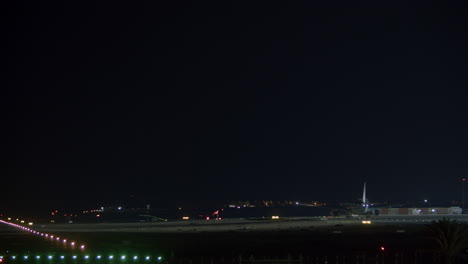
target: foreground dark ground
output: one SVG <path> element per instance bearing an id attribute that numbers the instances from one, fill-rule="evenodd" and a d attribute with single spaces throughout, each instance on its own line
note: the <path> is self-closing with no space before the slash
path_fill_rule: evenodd
<path id="1" fill-rule="evenodd" d="M 0 254 L 4 256 L 42 255 L 41 260 L 19 260 L 5 259 L 5 263 L 57 263 L 45 260 L 46 255 L 54 255 L 56 260 L 59 255 L 69 256 L 58 263 L 82 263 L 86 254 L 91 257 L 84 262 L 91 264 L 98 263 L 108 264 L 125 262 L 140 263 L 142 256 L 151 255 L 153 260 L 157 256 L 162 256 L 160 263 L 301 263 L 414 263 L 441 263 L 434 249 L 436 244 L 428 235 L 425 224 L 394 224 L 374 223 L 370 225 L 359 224 L 318 226 L 300 229 L 260 231 L 194 232 L 163 233 L 129 232 L 50 232 L 51 234 L 86 244 L 86 250 L 73 249 L 53 240 L 6 226 L 0 226 Z M 140 256 L 138 261 L 129 259 L 136 255 Z M 71 255 L 77 255 L 77 260 L 71 260 Z M 96 260 L 97 255 L 102 255 L 103 260 Z M 111 255 L 115 256 L 114 261 L 107 258 Z M 126 260 L 119 259 L 123 255 L 128 256 Z M 462 259 L 454 263 L 466 263 Z"/>
<path id="2" fill-rule="evenodd" d="M 368 261 L 381 253 L 390 256 L 401 255 L 427 254 L 433 252 L 434 244 L 427 236 L 425 225 L 393 225 L 383 224 L 361 225 L 342 225 L 293 230 L 271 231 L 248 231 L 181 233 L 130 233 L 108 232 L 85 232 L 53 233 L 59 236 L 68 238 L 86 243 L 86 250 L 82 252 L 78 251 L 72 251 L 57 242 L 50 241 L 42 237 L 16 230 L 9 227 L 1 226 L 1 234 L 0 247 L 3 255 L 14 254 L 84 254 L 97 255 L 148 254 L 164 256 L 164 260 L 171 260 L 175 263 L 180 262 L 185 259 L 196 262 L 204 259 L 215 263 L 229 260 L 238 261 L 239 257 L 246 259 L 255 257 L 270 258 L 298 258 L 302 255 L 304 264 L 307 258 L 311 261 L 317 257 L 329 256 L 335 260 L 343 256 L 354 259 L 358 256 L 367 256 Z M 328 259 L 327 263 L 335 263 Z"/>

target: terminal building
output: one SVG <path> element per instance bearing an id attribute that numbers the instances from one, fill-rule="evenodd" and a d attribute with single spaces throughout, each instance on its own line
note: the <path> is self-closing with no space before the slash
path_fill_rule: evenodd
<path id="1" fill-rule="evenodd" d="M 386 215 L 390 216 L 399 215 L 453 215 L 462 214 L 462 208 L 457 206 L 453 206 L 451 207 L 437 207 L 415 208 L 379 208 L 373 209 L 376 215 Z"/>

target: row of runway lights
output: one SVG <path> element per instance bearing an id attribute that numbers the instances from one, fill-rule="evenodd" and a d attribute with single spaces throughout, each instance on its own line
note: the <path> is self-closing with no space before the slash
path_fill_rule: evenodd
<path id="1" fill-rule="evenodd" d="M 86 260 L 95 259 L 99 260 L 101 259 L 105 259 L 105 256 L 100 255 L 96 255 L 94 259 L 89 255 L 85 255 L 80 258 L 76 255 L 69 257 L 74 260 L 82 259 Z M 15 260 L 19 259 L 28 260 L 30 259 L 30 256 L 26 255 L 25 255 L 21 258 L 22 257 L 14 256 L 14 255 L 9 257 L 10 259 Z M 32 259 L 33 258 L 37 260 L 40 260 L 42 256 L 41 255 L 37 255 L 35 256 L 31 256 Z M 128 259 L 126 255 L 122 255 L 121 257 L 120 255 L 120 260 L 124 261 Z M 113 256 L 115 255 L 110 255 L 106 258 L 110 260 L 116 259 L 118 258 Z M 65 260 L 67 256 L 61 255 L 57 257 L 59 258 L 57 259 L 64 260 Z M 55 256 L 51 255 L 47 255 L 47 259 L 49 260 L 53 260 Z M 146 261 L 150 261 L 151 257 L 146 255 L 143 259 Z M 135 261 L 139 260 L 139 256 L 134 256 L 130 258 L 134 260 Z M 156 259 L 159 261 L 163 259 L 159 255 Z M 0 260 L 2 260 L 5 258 L 2 256 L 0 256 Z"/>
<path id="2" fill-rule="evenodd" d="M 19 228 L 21 229 L 43 237 L 50 238 L 52 241 L 55 238 L 56 241 L 60 241 L 61 238 L 56 236 L 45 233 L 42 233 L 23 226 L 16 224 L 0 220 L 0 222 L 14 227 Z M 76 245 L 76 242 L 72 241 L 68 243 L 70 244 L 69 245 L 73 247 Z M 62 237 L 62 242 L 65 246 L 67 243 L 67 239 L 63 239 Z M 83 250 L 85 249 L 85 245 L 80 245 L 79 249 Z"/>

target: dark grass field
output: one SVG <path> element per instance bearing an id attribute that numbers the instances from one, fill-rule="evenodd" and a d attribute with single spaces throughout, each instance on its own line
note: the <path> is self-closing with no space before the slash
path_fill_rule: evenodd
<path id="1" fill-rule="evenodd" d="M 159 254 L 168 257 L 222 256 L 231 257 L 241 255 L 281 256 L 294 255 L 328 255 L 332 254 L 347 255 L 370 254 L 379 253 L 382 245 L 388 253 L 409 252 L 424 250 L 431 250 L 434 246 L 432 241 L 427 237 L 424 225 L 394 225 L 375 224 L 371 225 L 362 225 L 330 226 L 299 230 L 265 231 L 208 232 L 188 233 L 140 233 L 98 232 L 86 232 L 54 233 L 54 235 L 86 243 L 86 253 L 93 254 Z M 7 227 L 3 227 L 0 236 L 0 247 L 3 251 L 8 250 L 10 254 L 27 254 L 45 252 L 75 252 L 64 246 L 58 242 Z"/>
<path id="2" fill-rule="evenodd" d="M 134 249 L 140 251 L 159 251 L 167 254 L 171 252 L 175 254 L 194 255 L 204 254 L 217 255 L 228 255 L 245 252 L 253 252 L 261 254 L 287 254 L 291 252 L 309 252 L 313 253 L 334 252 L 340 252 L 344 253 L 378 251 L 382 245 L 388 250 L 404 250 L 433 247 L 431 241 L 425 236 L 424 227 L 415 225 L 403 227 L 393 226 L 357 226 L 331 227 L 323 227 L 312 230 L 308 229 L 289 231 L 266 231 L 262 232 L 248 231 L 223 232 L 177 233 L 74 233 L 61 234 L 87 243 L 89 250 L 112 250 L 124 251 Z M 397 233 L 398 230 L 404 229 L 406 233 Z"/>

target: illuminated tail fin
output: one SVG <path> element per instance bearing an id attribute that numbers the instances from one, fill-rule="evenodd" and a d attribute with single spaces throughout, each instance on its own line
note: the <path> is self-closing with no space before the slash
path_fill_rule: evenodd
<path id="1" fill-rule="evenodd" d="M 366 182 L 364 182 L 363 192 L 362 203 L 364 208 L 364 212 L 367 212 L 368 208 L 368 204 L 367 204 L 368 202 L 366 196 Z"/>

